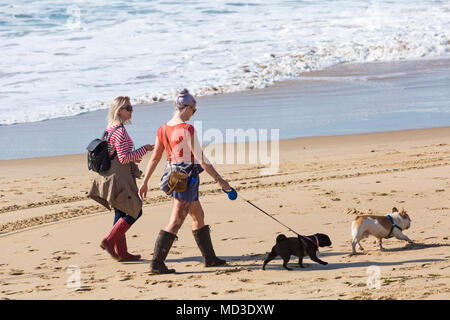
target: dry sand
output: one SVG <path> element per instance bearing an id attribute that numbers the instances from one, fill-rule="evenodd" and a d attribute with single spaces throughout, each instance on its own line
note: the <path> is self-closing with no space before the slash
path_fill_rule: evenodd
<path id="1" fill-rule="evenodd" d="M 130 252 L 142 254 L 144 260 L 133 263 L 119 263 L 112 260 L 98 245 L 111 228 L 113 215 L 85 197 L 93 174 L 88 172 L 84 155 L 0 161 L 0 299 L 430 299 L 450 299 L 450 242 L 448 238 L 450 222 L 450 127 L 440 128 L 344 136 L 301 138 L 280 142 L 280 168 L 277 174 L 261 177 L 259 165 L 218 165 L 218 170 L 242 196 L 230 202 L 206 174 L 202 174 L 201 199 L 206 215 L 206 221 L 211 227 L 216 253 L 228 261 L 228 266 L 205 268 L 191 232 L 191 224 L 188 217 L 167 259 L 167 265 L 176 269 L 178 274 L 156 276 L 149 273 L 149 265 L 157 232 L 167 224 L 171 206 L 170 200 L 157 187 L 162 167 L 160 166 L 150 182 L 152 189 L 147 198 L 143 215 L 127 234 Z M 268 264 L 266 271 L 261 270 L 263 260 L 274 244 L 278 233 L 292 236 L 286 229 L 243 201 L 242 197 L 249 199 L 301 234 L 326 233 L 332 238 L 333 246 L 321 249 L 321 259 L 330 263 L 324 267 L 305 258 L 306 269 L 299 268 L 294 257 L 290 260 L 291 271 L 283 270 L 280 257 Z M 389 213 L 393 206 L 406 209 L 412 218 L 412 227 L 404 232 L 416 243 L 412 246 L 394 238 L 383 241 L 386 250 L 381 252 L 372 237 L 363 241 L 365 254 L 350 256 L 350 225 L 358 212 Z M 371 289 L 367 287 L 372 264 L 380 268 L 379 288 Z M 78 273 L 71 270 L 79 270 L 80 287 L 74 288 L 66 284 Z M 143 170 L 148 160 L 148 155 L 140 165 Z"/>

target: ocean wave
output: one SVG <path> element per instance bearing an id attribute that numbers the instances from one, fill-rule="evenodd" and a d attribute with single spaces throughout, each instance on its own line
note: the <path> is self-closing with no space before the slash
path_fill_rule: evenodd
<path id="1" fill-rule="evenodd" d="M 0 125 L 38 121 L 106 109 L 114 95 L 130 95 L 133 103 L 150 104 L 173 99 L 178 89 L 186 87 L 197 96 L 231 93 L 267 87 L 279 81 L 302 78 L 304 73 L 347 63 L 429 58 L 450 55 L 450 8 L 443 3 L 424 1 L 362 1 L 350 0 L 337 3 L 328 1 L 300 2 L 282 1 L 270 4 L 262 1 L 249 1 L 245 3 L 218 1 L 213 4 L 207 1 L 165 3 L 138 1 L 117 1 L 114 6 L 104 3 L 19 0 L 15 5 L 3 6 L 0 18 L 3 24 L 0 33 L 0 93 L 3 103 L 0 107 Z"/>

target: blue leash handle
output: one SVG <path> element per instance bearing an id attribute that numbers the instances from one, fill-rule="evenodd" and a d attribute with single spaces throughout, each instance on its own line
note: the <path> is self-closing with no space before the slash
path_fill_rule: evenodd
<path id="1" fill-rule="evenodd" d="M 231 200 L 235 200 L 237 197 L 237 193 L 235 189 L 233 188 L 232 187 L 230 191 L 225 191 L 227 190 L 222 189 L 224 193 L 225 192 L 227 194 L 229 199 Z"/>

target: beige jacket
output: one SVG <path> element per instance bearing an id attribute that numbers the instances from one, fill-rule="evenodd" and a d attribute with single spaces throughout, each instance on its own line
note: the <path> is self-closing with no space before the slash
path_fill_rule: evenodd
<path id="1" fill-rule="evenodd" d="M 111 162 L 111 168 L 105 172 L 99 174 L 93 179 L 88 196 L 99 203 L 104 206 L 109 210 L 113 208 L 117 209 L 127 214 L 136 219 L 138 216 L 142 208 L 142 202 L 138 194 L 138 188 L 136 182 L 136 178 L 140 178 L 142 174 L 137 165 L 133 162 L 126 164 L 121 164 L 116 156 Z"/>

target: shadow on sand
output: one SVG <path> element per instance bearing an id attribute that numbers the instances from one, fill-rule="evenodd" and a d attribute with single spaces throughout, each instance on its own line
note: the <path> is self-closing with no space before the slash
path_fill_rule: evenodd
<path id="1" fill-rule="evenodd" d="M 203 268 L 203 258 L 199 256 L 182 257 L 177 259 L 171 258 L 165 260 L 166 264 L 171 268 L 176 268 L 176 263 L 193 263 L 199 267 L 199 270 L 188 272 L 178 272 L 175 274 L 225 274 L 249 270 L 261 270 L 263 262 L 268 253 L 256 254 L 241 256 L 218 256 L 224 259 L 229 263 L 234 263 L 211 268 Z M 400 261 L 388 262 L 374 262 L 370 261 L 354 262 L 330 263 L 327 265 L 321 265 L 311 261 L 308 261 L 309 257 L 305 257 L 306 261 L 311 263 L 304 263 L 305 268 L 300 268 L 297 263 L 298 258 L 292 255 L 289 267 L 296 271 L 302 272 L 320 270 L 336 270 L 350 268 L 355 268 L 368 267 L 374 265 L 382 267 L 385 266 L 395 266 L 413 263 L 425 263 L 430 262 L 445 261 L 445 259 L 421 259 Z M 379 252 L 396 252 L 414 250 L 420 250 L 428 248 L 443 247 L 450 246 L 450 244 L 442 244 L 438 243 L 432 244 L 412 243 L 399 248 L 385 249 Z M 277 257 L 271 263 L 266 266 L 266 270 L 278 270 L 287 271 L 282 266 L 282 261 L 281 257 Z M 326 257 L 337 256 L 348 256 L 350 252 L 320 252 L 320 258 L 326 261 Z M 129 262 L 124 262 L 124 264 L 150 264 L 152 259 L 144 259 L 139 261 Z M 357 255 L 360 256 L 365 256 L 364 252 Z"/>

